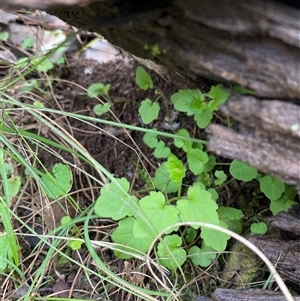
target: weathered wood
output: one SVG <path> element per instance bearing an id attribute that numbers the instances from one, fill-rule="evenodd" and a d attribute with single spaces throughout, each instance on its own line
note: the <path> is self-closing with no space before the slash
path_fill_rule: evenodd
<path id="1" fill-rule="evenodd" d="M 249 239 L 253 244 L 257 246 L 276 267 L 277 270 L 283 279 L 300 285 L 300 260 L 299 262 L 300 254 L 300 240 L 284 241 L 280 239 L 274 239 L 270 237 L 266 236 L 251 236 Z"/>
<path id="2" fill-rule="evenodd" d="M 196 80 L 198 76 L 205 77 L 248 87 L 254 90 L 257 96 L 277 98 L 300 98 L 299 75 L 300 54 L 299 49 L 299 34 L 300 30 L 299 11 L 271 1 L 253 0 L 245 1 L 231 0 L 222 1 L 212 0 L 183 0 L 145 1 L 141 3 L 137 1 L 123 1 L 113 0 L 93 4 L 85 9 L 52 9 L 53 13 L 78 26 L 96 30 L 114 44 L 123 48 L 136 56 L 149 59 L 172 70 Z"/>
<path id="3" fill-rule="evenodd" d="M 271 101 L 265 100 L 261 101 L 251 96 L 233 95 L 227 103 L 221 107 L 221 111 L 226 115 L 232 117 L 236 124 L 230 128 L 219 125 L 210 125 L 207 131 L 210 135 L 208 148 L 213 152 L 224 157 L 234 159 L 238 159 L 248 163 L 262 172 L 273 175 L 285 182 L 296 186 L 300 191 L 300 107 L 291 103 L 276 100 Z"/>
<path id="4" fill-rule="evenodd" d="M 216 301 L 285 301 L 284 297 L 280 292 L 276 292 L 267 290 L 259 289 L 238 290 L 228 289 L 216 289 L 214 293 L 213 294 L 213 299 Z M 294 299 L 296 301 L 300 301 L 300 296 L 295 296 Z"/>
<path id="5" fill-rule="evenodd" d="M 288 211 L 290 212 L 281 212 L 279 213 L 275 216 L 268 219 L 268 221 L 269 227 L 278 229 L 279 230 L 293 233 L 295 235 L 300 236 L 300 207 L 298 206 L 293 206 L 295 207 Z"/>
<path id="6" fill-rule="evenodd" d="M 52 1 L 44 0 L 45 1 L 37 0 L 25 0 L 27 1 L 21 0 L 1 0 L 0 3 L 0 8 L 9 9 L 18 9 L 22 8 L 31 9 L 36 9 L 45 10 L 50 8 L 54 6 L 72 6 L 77 5 L 82 6 L 87 5 L 92 2 L 100 1 L 104 1 L 102 0 L 50 0 Z"/>
<path id="7" fill-rule="evenodd" d="M 195 83 L 199 76 L 249 87 L 255 91 L 256 96 L 275 98 L 300 98 L 299 73 L 300 54 L 299 50 L 300 44 L 299 38 L 300 26 L 299 10 L 272 1 L 256 0 L 241 1 L 237 0 L 218 1 L 214 0 L 155 0 L 140 1 L 134 0 L 110 0 L 94 1 L 87 7 L 66 7 L 64 2 L 59 6 L 60 0 L 49 2 L 35 1 L 36 8 L 43 8 L 50 6 L 49 10 L 71 24 L 76 26 L 98 31 L 114 44 L 123 48 L 136 56 L 153 61 L 172 70 L 175 74 L 180 73 L 191 78 L 191 82 Z M 10 5 L 19 1 L 11 0 Z M 2 5 L 9 2 L 2 0 Z"/>

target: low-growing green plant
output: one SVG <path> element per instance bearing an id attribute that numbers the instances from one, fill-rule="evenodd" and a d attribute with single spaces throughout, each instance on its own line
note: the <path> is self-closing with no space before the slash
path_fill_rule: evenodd
<path id="1" fill-rule="evenodd" d="M 185 129 L 180 129 L 174 134 L 172 144 L 185 152 L 185 158 L 181 159 L 171 152 L 171 148 L 163 141 L 159 139 L 161 132 L 147 131 L 143 138 L 144 143 L 154 150 L 154 157 L 167 160 L 157 168 L 153 180 L 155 189 L 139 200 L 129 191 L 130 184 L 124 177 L 102 188 L 95 205 L 95 212 L 98 216 L 110 218 L 118 222 L 118 226 L 112 233 L 112 240 L 119 245 L 114 254 L 123 259 L 128 259 L 141 252 L 146 253 L 156 236 L 165 229 L 179 222 L 204 222 L 222 226 L 238 233 L 242 233 L 242 222 L 243 212 L 239 209 L 221 206 L 217 203 L 219 196 L 216 188 L 221 187 L 227 179 L 227 175 L 221 170 L 216 169 L 216 158 L 208 154 L 203 141 L 191 138 L 189 132 Z M 178 226 L 167 232 L 157 245 L 156 253 L 161 265 L 173 270 L 181 266 L 189 257 L 194 264 L 205 267 L 209 266 L 216 257 L 217 252 L 221 252 L 226 249 L 229 236 L 208 228 L 188 227 L 182 237 L 178 235 Z M 189 116 L 193 116 L 195 121 L 199 128 L 204 128 L 212 121 L 213 113 L 229 98 L 229 93 L 220 85 L 212 87 L 208 93 L 203 93 L 199 90 L 181 90 L 170 97 L 176 111 L 184 112 Z M 233 160 L 230 166 L 230 173 L 234 179 L 246 182 L 256 179 L 260 182 L 260 190 L 271 200 L 270 210 L 275 214 L 280 210 L 285 210 L 293 203 L 292 199 L 294 195 L 289 191 L 289 187 L 270 176 L 261 176 L 257 170 L 238 160 Z M 142 101 L 139 111 L 142 120 L 145 124 L 149 124 L 158 117 L 160 107 L 158 103 L 159 97 L 154 102 L 148 98 Z M 142 90 L 156 89 L 150 76 L 143 67 L 138 67 L 136 73 L 136 83 Z M 258 222 L 251 225 L 251 232 L 258 234 L 264 234 L 267 230 L 266 223 Z M 184 182 L 187 173 L 192 173 L 195 180 L 187 186 Z M 274 206 L 274 201 L 280 201 L 280 205 Z"/>

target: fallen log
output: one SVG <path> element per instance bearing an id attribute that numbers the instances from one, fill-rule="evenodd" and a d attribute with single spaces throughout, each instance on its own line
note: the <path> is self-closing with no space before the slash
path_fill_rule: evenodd
<path id="1" fill-rule="evenodd" d="M 300 107 L 294 104 L 276 100 L 260 100 L 251 96 L 245 96 L 236 94 L 232 96 L 228 102 L 221 108 L 221 112 L 233 119 L 234 126 L 230 128 L 219 125 L 213 124 L 208 127 L 207 132 L 209 135 L 209 150 L 223 157 L 234 159 L 238 159 L 247 163 L 264 173 L 273 175 L 285 182 L 296 186 L 299 192 L 300 190 Z"/>
<path id="2" fill-rule="evenodd" d="M 227 289 L 216 289 L 214 293 L 213 294 L 213 300 L 216 301 L 271 301 L 285 301 L 284 297 L 280 292 L 276 292 L 268 290 L 258 289 L 239 290 Z M 296 301 L 300 301 L 300 296 L 295 296 L 294 299 Z"/>

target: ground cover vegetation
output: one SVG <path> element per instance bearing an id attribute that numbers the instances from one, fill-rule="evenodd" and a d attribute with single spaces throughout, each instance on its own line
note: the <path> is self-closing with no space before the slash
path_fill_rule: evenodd
<path id="1" fill-rule="evenodd" d="M 232 125 L 218 114 L 218 109 L 230 96 L 231 88 L 213 84 L 208 92 L 202 92 L 198 89 L 177 90 L 169 95 L 155 83 L 150 72 L 141 66 L 135 67 L 132 80 L 147 96 L 141 101 L 130 99 L 115 100 L 111 95 L 111 82 L 93 82 L 84 87 L 58 77 L 61 66 L 67 64 L 66 42 L 74 38 L 75 34 L 46 54 L 39 52 L 23 57 L 8 65 L 10 72 L 1 80 L 0 161 L 1 189 L 0 205 L 1 231 L 0 270 L 3 297 L 21 300 L 57 300 L 57 295 L 65 300 L 72 297 L 76 300 L 95 298 L 102 300 L 189 300 L 198 294 L 208 293 L 223 281 L 217 274 L 225 263 L 226 253 L 232 244 L 229 235 L 213 227 L 219 226 L 239 234 L 250 232 L 263 235 L 268 231 L 264 218 L 266 212 L 275 215 L 279 212 L 288 210 L 295 202 L 296 192 L 294 188 L 237 160 L 230 162 L 215 156 L 207 151 L 204 129 L 212 122 L 223 122 Z M 86 148 L 82 141 L 76 138 L 83 134 L 92 137 L 96 133 L 109 137 L 111 145 L 110 151 L 127 161 L 121 176 L 103 165 L 96 148 L 94 153 Z M 69 86 L 90 101 L 89 112 L 64 108 L 57 95 Z M 135 120 L 122 121 L 120 117 L 128 109 Z M 24 52 L 32 47 L 32 40 L 28 37 L 22 45 Z M 239 187 L 243 187 L 238 204 L 232 200 Z M 0 36 L 4 43 L 9 36 L 3 31 Z M 81 283 L 80 289 L 69 286 L 73 283 Z M 213 281 L 207 277 L 202 278 L 205 273 L 211 273 Z M 114 143 L 124 147 L 118 151 Z M 259 202 L 263 202 L 263 210 L 258 206 Z M 56 53 L 64 54 L 54 59 Z M 167 125 L 159 128 L 164 121 Z"/>

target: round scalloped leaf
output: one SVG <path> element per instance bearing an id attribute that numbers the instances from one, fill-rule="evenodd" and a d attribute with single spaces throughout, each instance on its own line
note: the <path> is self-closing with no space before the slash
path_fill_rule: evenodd
<path id="1" fill-rule="evenodd" d="M 193 246 L 189 249 L 188 254 L 189 257 L 194 264 L 197 265 L 204 267 L 207 267 L 215 260 L 217 253 L 214 249 L 204 244 L 203 245 L 201 249 L 199 247 L 195 246 Z"/>
<path id="2" fill-rule="evenodd" d="M 148 124 L 158 117 L 159 112 L 160 108 L 159 104 L 157 102 L 153 102 L 148 98 L 144 100 L 143 100 L 139 109 L 139 112 L 142 120 L 144 124 Z"/>
<path id="3" fill-rule="evenodd" d="M 134 211 L 133 211 L 136 205 L 136 198 L 128 194 L 128 189 L 129 191 L 130 183 L 124 178 L 119 179 L 115 179 L 115 182 L 113 182 L 104 187 L 100 191 L 100 195 L 96 201 L 94 211 L 98 216 L 103 217 L 111 218 L 115 220 L 119 220 L 127 216 L 132 216 Z"/>
<path id="4" fill-rule="evenodd" d="M 250 228 L 250 229 L 253 234 L 262 235 L 266 234 L 266 233 L 268 229 L 266 224 L 262 222 L 258 222 L 260 223 L 253 223 Z"/>
<path id="5" fill-rule="evenodd" d="M 283 193 L 285 188 L 285 184 L 282 182 L 271 176 L 267 175 L 259 179 L 260 186 L 260 190 L 271 200 L 275 200 L 281 197 L 282 193 Z"/>
<path id="6" fill-rule="evenodd" d="M 113 232 L 111 236 L 112 240 L 116 243 L 120 244 L 122 246 L 117 246 L 114 252 L 116 256 L 122 259 L 128 259 L 132 258 L 134 254 L 139 254 L 147 252 L 152 242 L 153 236 L 149 235 L 142 237 L 138 237 L 134 234 L 133 230 L 136 219 L 131 217 L 129 217 L 120 221 L 118 226 Z"/>
<path id="7" fill-rule="evenodd" d="M 170 178 L 170 174 L 166 166 L 166 163 L 163 163 L 155 172 L 155 176 L 153 180 L 155 187 L 155 188 L 168 194 L 169 193 L 173 193 L 178 191 L 178 185 L 176 186 L 172 181 Z"/>
<path id="8" fill-rule="evenodd" d="M 157 247 L 157 253 L 159 260 L 160 264 L 167 268 L 171 270 L 174 270 L 179 267 L 183 265 L 183 264 L 186 260 L 186 252 L 182 247 L 181 249 L 182 242 L 182 238 L 177 235 L 173 234 L 175 235 L 169 235 L 164 237 L 162 242 L 159 243 Z"/>
<path id="9" fill-rule="evenodd" d="M 45 192 L 49 198 L 55 199 L 66 195 L 70 189 L 72 184 L 72 174 L 69 168 L 66 164 L 58 163 L 53 166 L 52 170 L 52 174 L 48 173 L 44 174 L 42 177 L 43 187 Z"/>
<path id="10" fill-rule="evenodd" d="M 241 161 L 237 160 L 233 160 L 230 165 L 230 170 L 229 168 L 230 173 L 235 179 L 240 180 L 246 182 L 248 182 L 256 178 L 257 176 L 257 171 L 256 169 Z"/>

